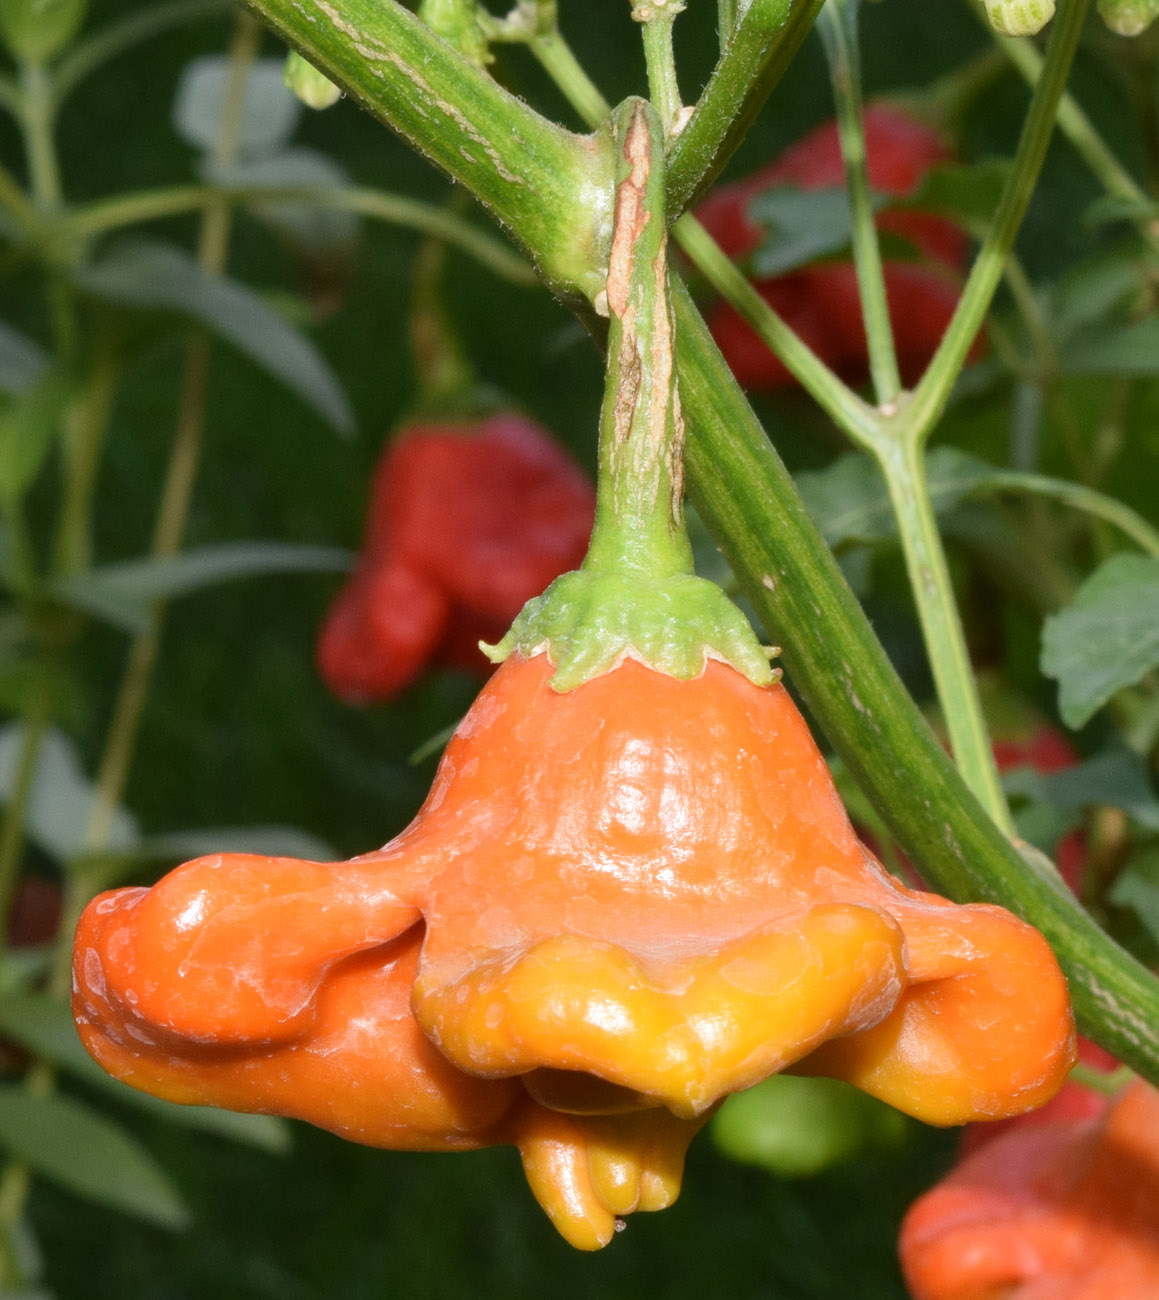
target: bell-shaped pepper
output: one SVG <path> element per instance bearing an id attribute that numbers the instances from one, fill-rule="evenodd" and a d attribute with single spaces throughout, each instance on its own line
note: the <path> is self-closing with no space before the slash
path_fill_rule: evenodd
<path id="1" fill-rule="evenodd" d="M 1159 1295 L 1159 1091 L 1139 1080 L 1125 1089 L 1100 1117 L 1021 1126 L 995 1138 L 969 1156 L 912 1206 L 902 1226 L 899 1248 L 906 1280 L 914 1300 L 1137 1300 Z"/>
<path id="2" fill-rule="evenodd" d="M 608 280 L 610 375 L 600 439 L 600 508 L 585 564 L 528 604 L 493 656 L 506 659 L 451 738 L 426 801 L 411 826 L 380 851 L 333 865 L 245 856 L 203 858 L 178 868 L 151 889 L 104 894 L 81 917 L 74 954 L 76 1020 L 87 1049 L 113 1074 L 168 1097 L 299 1116 L 368 1144 L 441 1149 L 509 1141 L 519 1146 L 532 1188 L 566 1238 L 585 1249 L 607 1243 L 619 1215 L 668 1203 L 676 1194 L 686 1144 L 720 1099 L 786 1067 L 842 1078 L 934 1124 L 1017 1113 L 1044 1102 L 1061 1084 L 1073 1055 L 1073 1029 L 1063 976 L 1041 935 L 997 906 L 957 906 L 893 881 L 855 836 L 808 729 L 739 610 L 694 573 L 680 508 L 679 431 L 664 250 L 662 128 L 649 106 L 630 102 L 617 111 L 621 169 Z"/>
<path id="3" fill-rule="evenodd" d="M 478 648 L 479 640 L 498 640 L 526 601 L 583 558 L 594 516 L 594 490 L 583 472 L 545 430 L 525 417 L 505 412 L 480 421 L 412 425 L 389 442 L 375 470 L 365 540 L 357 568 L 336 599 L 320 632 L 316 658 L 322 677 L 335 693 L 354 700 L 389 699 L 400 693 L 432 663 L 484 672 L 490 667 Z"/>
<path id="4" fill-rule="evenodd" d="M 883 267 L 899 366 L 904 383 L 915 382 L 932 356 L 956 307 L 969 244 L 964 231 L 942 217 L 916 211 L 886 209 L 877 218 L 878 230 L 904 238 L 919 253 L 918 263 L 888 257 Z M 780 275 L 754 279 L 755 289 L 824 361 L 850 382 L 858 382 L 868 371 L 867 349 L 855 269 L 849 259 L 819 263 Z M 749 203 L 760 194 L 784 185 L 806 191 L 842 186 L 844 167 L 836 121 L 824 123 L 753 175 L 719 188 L 697 208 L 697 216 L 733 260 L 745 260 L 761 243 L 762 231 L 749 215 Z M 899 105 L 881 101 L 867 106 L 863 117 L 869 182 L 875 191 L 897 199 L 911 196 L 931 169 L 952 159 L 944 140 L 936 130 Z M 708 317 L 712 334 L 739 382 L 750 389 L 773 389 L 793 386 L 797 381 L 732 307 L 721 303 Z"/>
<path id="5" fill-rule="evenodd" d="M 926 1121 L 947 1125 L 1039 1106 L 1057 1089 L 1071 1061 L 1072 1033 L 1064 983 L 1049 948 L 1034 930 L 996 906 L 956 906 L 893 881 L 856 838 L 809 732 L 783 685 L 758 686 L 716 661 L 687 683 L 631 660 L 565 694 L 552 690 L 549 656 L 512 657 L 485 688 L 448 747 L 426 803 L 413 824 L 385 849 L 337 865 L 243 856 L 203 858 L 175 870 L 150 890 L 121 890 L 95 899 L 78 926 L 75 953 L 77 1023 L 88 1050 L 114 1075 L 171 1099 L 294 1115 L 372 1145 L 432 1149 L 524 1140 L 519 1126 L 561 1111 L 585 1138 L 589 1115 L 615 1127 L 650 1114 L 666 1169 L 676 1167 L 697 1123 L 719 1099 L 786 1067 L 842 1078 Z M 561 1176 L 550 1171 L 538 1193 L 581 1245 L 635 1203 L 602 1193 L 576 1217 Z"/>

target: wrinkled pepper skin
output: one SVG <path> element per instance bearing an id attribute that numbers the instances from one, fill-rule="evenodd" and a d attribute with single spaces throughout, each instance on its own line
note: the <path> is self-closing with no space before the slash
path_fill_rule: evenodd
<path id="1" fill-rule="evenodd" d="M 926 213 L 886 210 L 877 216 L 878 231 L 900 235 L 916 248 L 920 261 L 885 260 L 884 272 L 899 369 L 906 385 L 917 381 L 934 352 L 956 307 L 969 248 L 965 233 L 946 219 Z M 869 370 L 855 266 L 847 260 L 823 262 L 778 276 L 753 280 L 758 292 L 823 360 L 851 383 L 861 381 Z M 762 230 L 748 216 L 748 204 L 759 194 L 782 185 L 807 191 L 844 185 L 844 167 L 835 120 L 816 128 L 757 173 L 714 191 L 697 210 L 697 216 L 729 256 L 741 262 L 761 244 Z M 869 182 L 874 191 L 897 199 L 911 195 L 931 169 L 952 159 L 940 133 L 899 106 L 881 102 L 867 106 L 864 117 Z M 739 383 L 748 388 L 770 390 L 794 386 L 797 381 L 732 307 L 722 303 L 709 314 L 709 327 Z"/>
<path id="2" fill-rule="evenodd" d="M 913 1300 L 1146 1300 L 1159 1295 L 1159 1091 L 1137 1080 L 1097 1117 L 1019 1126 L 986 1143 L 911 1207 L 902 1226 L 899 1247 L 903 1269 Z"/>
<path id="3" fill-rule="evenodd" d="M 594 489 L 582 471 L 544 429 L 524 417 L 505 412 L 482 421 L 413 425 L 389 442 L 375 469 L 364 544 L 355 572 L 338 595 L 321 629 L 317 650 L 319 673 L 336 694 L 354 702 L 396 697 L 432 664 L 469 669 L 482 674 L 490 669 L 477 643 L 498 640 L 527 600 L 583 559 L 594 516 Z"/>
<path id="4" fill-rule="evenodd" d="M 937 1125 L 1017 1113 L 1044 1103 L 1060 1087 L 1073 1058 L 1073 1028 L 1064 980 L 1044 939 L 1002 908 L 956 905 L 893 881 L 856 838 L 808 729 L 783 685 L 759 687 L 716 660 L 694 681 L 680 681 L 631 660 L 565 694 L 550 687 L 551 663 L 544 654 L 509 659 L 487 685 L 448 746 L 428 798 L 411 826 L 382 850 L 336 865 L 246 856 L 202 858 L 177 869 L 151 889 L 107 893 L 91 903 L 78 928 L 74 959 L 76 1020 L 87 1049 L 114 1075 L 167 1097 L 296 1115 L 368 1144 L 437 1148 L 507 1141 L 520 1145 L 534 1190 L 568 1240 L 592 1248 L 609 1238 L 615 1216 L 673 1200 L 686 1144 L 720 1099 L 787 1067 L 838 1077 Z"/>

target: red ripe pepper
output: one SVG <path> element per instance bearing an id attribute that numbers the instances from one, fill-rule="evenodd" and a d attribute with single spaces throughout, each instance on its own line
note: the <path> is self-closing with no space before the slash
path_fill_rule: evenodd
<path id="1" fill-rule="evenodd" d="M 902 1225 L 899 1246 L 902 1266 L 913 1300 L 1142 1300 L 1159 1295 L 1159 1091 L 1139 1080 L 1128 1087 L 1097 1117 L 1017 1126 L 976 1151 L 912 1206 Z"/>
<path id="2" fill-rule="evenodd" d="M 323 680 L 340 696 L 358 699 L 390 699 L 405 689 L 432 663 L 484 672 L 489 668 L 477 642 L 498 640 L 524 604 L 560 574 L 582 561 L 594 515 L 594 490 L 581 470 L 543 428 L 523 417 L 506 412 L 477 422 L 414 425 L 389 442 L 376 468 L 364 544 L 358 567 L 333 604 L 320 634 L 316 657 Z"/>
<path id="3" fill-rule="evenodd" d="M 931 214 L 887 210 L 877 217 L 878 229 L 903 236 L 922 254 L 922 262 L 885 261 L 885 278 L 898 361 L 904 383 L 915 382 L 933 354 L 956 306 L 968 249 L 967 235 L 951 222 Z M 860 380 L 867 372 L 867 350 L 855 270 L 850 262 L 825 263 L 753 282 L 763 297 L 824 361 L 850 381 Z M 696 214 L 729 256 L 743 260 L 760 244 L 761 230 L 748 216 L 748 205 L 757 195 L 780 184 L 809 191 L 843 184 L 845 170 L 835 121 L 820 126 L 754 175 L 715 191 L 700 207 Z M 880 102 L 866 107 L 864 118 L 869 178 L 872 189 L 895 198 L 912 194 L 928 171 L 952 157 L 938 132 L 898 106 Z M 769 389 L 793 386 L 796 381 L 734 309 L 723 303 L 709 315 L 710 329 L 741 385 Z"/>

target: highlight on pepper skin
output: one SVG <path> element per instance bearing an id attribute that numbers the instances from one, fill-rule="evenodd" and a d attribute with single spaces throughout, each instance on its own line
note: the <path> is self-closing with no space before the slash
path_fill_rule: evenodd
<path id="1" fill-rule="evenodd" d="M 549 659 L 512 656 L 488 683 L 448 746 L 425 804 L 407 830 L 381 850 L 338 864 L 233 854 L 186 863 L 149 890 L 121 890 L 95 900 L 81 918 L 75 950 L 76 1014 L 84 1043 L 103 1066 L 129 1083 L 175 1100 L 294 1115 L 371 1146 L 445 1150 L 501 1142 L 519 1146 L 532 1189 L 567 1240 L 590 1250 L 607 1242 L 619 1215 L 674 1200 L 687 1143 L 722 1098 L 787 1067 L 844 1079 L 919 1118 L 942 1125 L 1021 1113 L 1048 1100 L 1064 1080 L 1075 1051 L 1064 978 L 1041 935 L 999 907 L 955 905 L 895 882 L 856 838 L 819 752 L 784 686 L 759 687 L 716 660 L 695 680 L 683 682 L 630 660 L 566 693 L 552 689 Z"/>

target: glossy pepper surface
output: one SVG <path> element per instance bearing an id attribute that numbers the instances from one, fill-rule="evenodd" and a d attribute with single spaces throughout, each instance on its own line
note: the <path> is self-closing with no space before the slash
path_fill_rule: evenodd
<path id="1" fill-rule="evenodd" d="M 448 747 L 427 800 L 412 825 L 382 850 L 337 865 L 236 855 L 200 859 L 177 869 L 150 890 L 121 890 L 96 898 L 82 917 L 75 945 L 75 1013 L 84 1044 L 108 1071 L 170 1099 L 295 1115 L 370 1145 L 438 1149 L 512 1141 L 521 1148 L 533 1189 L 565 1237 L 587 1249 L 607 1242 L 617 1216 L 674 1198 L 685 1146 L 719 1099 L 786 1067 L 843 1078 L 917 1116 L 942 1125 L 1039 1106 L 1058 1088 L 1071 1062 L 1073 1032 L 1063 976 L 1042 937 L 1002 909 L 911 892 L 889 877 L 854 835 L 814 741 L 782 685 L 759 687 L 715 660 L 693 681 L 680 681 L 632 659 L 564 694 L 551 688 L 548 656 L 512 656 L 489 682 Z"/>
<path id="2" fill-rule="evenodd" d="M 320 632 L 316 658 L 322 677 L 338 695 L 356 700 L 389 699 L 399 694 L 431 664 L 489 671 L 477 642 L 499 639 L 526 601 L 583 558 L 594 515 L 594 489 L 582 471 L 544 429 L 524 417 L 505 412 L 482 421 L 412 425 L 389 442 L 375 470 L 364 543 L 357 568 L 336 599 Z"/>
<path id="3" fill-rule="evenodd" d="M 1140 1300 L 1159 1295 L 1159 1091 L 1137 1080 L 1094 1117 L 1021 1125 L 998 1136 L 965 1159 L 938 1185 L 915 1202 L 903 1223 L 899 1246 L 903 1269 L 914 1300 Z"/>
<path id="4" fill-rule="evenodd" d="M 887 258 L 883 267 L 901 377 L 907 384 L 915 382 L 934 353 L 956 306 L 968 251 L 967 235 L 950 221 L 927 213 L 888 209 L 877 216 L 878 230 L 904 238 L 917 251 L 918 262 Z M 867 350 L 855 270 L 848 259 L 821 263 L 753 282 L 759 293 L 823 360 L 849 381 L 858 381 L 867 374 Z M 697 216 L 729 256 L 741 262 L 759 247 L 764 233 L 749 215 L 749 205 L 759 194 L 784 185 L 807 191 L 842 186 L 845 171 L 835 120 L 815 129 L 754 175 L 715 190 L 697 210 Z M 881 102 L 867 106 L 864 117 L 869 182 L 875 192 L 899 199 L 911 195 L 931 169 L 952 159 L 940 133 L 899 106 Z M 791 387 L 797 382 L 734 309 L 723 303 L 708 316 L 712 334 L 741 385 L 756 389 Z"/>

